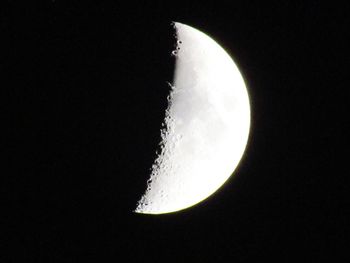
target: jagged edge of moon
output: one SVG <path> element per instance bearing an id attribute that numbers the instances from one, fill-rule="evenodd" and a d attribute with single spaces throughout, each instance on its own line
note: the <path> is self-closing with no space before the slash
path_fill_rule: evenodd
<path id="1" fill-rule="evenodd" d="M 153 165 L 152 165 L 150 178 L 147 181 L 147 188 L 145 192 L 141 198 L 137 203 L 136 210 L 135 208 L 134 212 L 141 213 L 145 211 L 149 205 L 153 205 L 147 199 L 147 193 L 151 192 L 152 186 L 152 181 L 156 179 L 161 174 L 164 172 L 169 171 L 170 168 L 165 160 L 168 160 L 174 148 L 174 142 L 170 141 L 174 134 L 174 121 L 170 114 L 170 109 L 172 105 L 172 99 L 175 92 L 175 86 L 168 82 L 170 88 L 170 92 L 167 98 L 168 105 L 165 114 L 165 118 L 162 124 L 161 135 L 161 140 L 159 144 L 160 148 L 160 152 L 159 155 L 156 151 L 157 156 Z M 174 39 L 175 37 L 175 49 L 171 53 L 171 55 L 177 57 L 180 47 L 181 41 L 178 40 L 178 33 L 175 22 L 172 22 L 171 25 L 175 30 Z"/>

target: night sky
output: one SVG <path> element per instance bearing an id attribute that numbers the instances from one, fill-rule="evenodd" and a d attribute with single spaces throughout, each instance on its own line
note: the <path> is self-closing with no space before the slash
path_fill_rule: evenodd
<path id="1" fill-rule="evenodd" d="M 349 212 L 349 201 L 345 197 L 345 173 L 339 171 L 338 146 L 345 146 L 343 127 L 350 123 L 340 115 L 348 111 L 345 97 L 346 69 L 345 42 L 347 7 L 338 5 L 321 5 L 316 1 L 277 1 L 268 5 L 262 1 L 242 1 L 220 6 L 217 2 L 194 4 L 139 2 L 126 6 L 118 1 L 91 4 L 57 0 L 26 4 L 4 1 L 0 13 L 0 40 L 3 45 L 0 55 L 2 126 L 2 147 L 4 154 L 0 186 L 1 204 L 0 221 L 0 262 L 147 262 L 257 262 L 277 259 L 281 262 L 315 262 L 323 258 L 335 259 L 346 252 L 349 225 L 345 217 Z M 246 82 L 251 104 L 251 130 L 246 152 L 234 175 L 220 190 L 203 202 L 189 209 L 161 216 L 135 214 L 136 203 L 144 192 L 160 139 L 160 130 L 165 114 L 169 89 L 167 83 L 173 79 L 174 58 L 170 56 L 175 44 L 172 20 L 187 24 L 209 34 L 234 58 Z"/>

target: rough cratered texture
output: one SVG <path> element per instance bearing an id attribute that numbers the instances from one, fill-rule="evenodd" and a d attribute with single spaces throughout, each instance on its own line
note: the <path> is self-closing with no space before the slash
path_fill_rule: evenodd
<path id="1" fill-rule="evenodd" d="M 213 40 L 203 33 L 191 27 L 178 23 L 174 23 L 177 40 L 177 48 L 173 53 L 176 57 L 174 82 L 169 97 L 169 104 L 166 112 L 165 127 L 161 132 L 162 144 L 161 152 L 152 167 L 152 171 L 145 194 L 138 203 L 135 212 L 157 214 L 172 212 L 186 208 L 200 202 L 218 189 L 230 176 L 238 164 L 243 154 L 247 142 L 250 123 L 250 111 L 248 95 L 241 74 L 230 56 Z"/>

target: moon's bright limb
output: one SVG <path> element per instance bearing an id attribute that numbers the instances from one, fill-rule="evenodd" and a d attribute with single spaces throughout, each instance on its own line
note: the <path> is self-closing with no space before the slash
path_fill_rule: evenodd
<path id="1" fill-rule="evenodd" d="M 166 112 L 165 127 L 161 134 L 162 140 L 162 149 L 153 166 L 147 189 L 139 202 L 135 211 L 139 213 L 158 214 L 173 212 L 195 205 L 215 192 L 230 176 L 237 166 L 244 152 L 247 142 L 250 125 L 250 106 L 246 87 L 243 78 L 234 62 L 224 49 L 208 36 L 194 28 L 180 23 L 174 23 L 178 43 L 177 48 L 173 53 L 176 57 L 176 63 L 174 81 L 169 99 L 169 105 Z"/>

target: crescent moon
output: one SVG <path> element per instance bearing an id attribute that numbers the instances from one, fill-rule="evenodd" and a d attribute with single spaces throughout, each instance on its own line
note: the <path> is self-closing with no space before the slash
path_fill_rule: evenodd
<path id="1" fill-rule="evenodd" d="M 246 148 L 250 126 L 250 106 L 248 93 L 240 71 L 232 59 L 224 49 L 209 36 L 192 27 L 175 21 L 174 25 L 176 32 L 177 46 L 173 53 L 176 58 L 174 79 L 168 100 L 164 128 L 161 132 L 161 151 L 154 163 L 145 193 L 138 202 L 135 213 L 160 214 L 173 212 L 193 206 L 211 195 L 222 186 L 233 173 L 240 161 Z"/>

